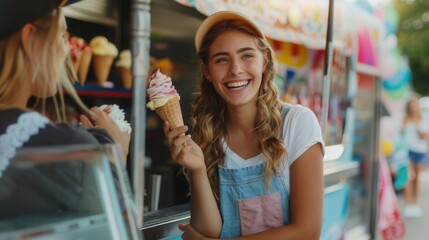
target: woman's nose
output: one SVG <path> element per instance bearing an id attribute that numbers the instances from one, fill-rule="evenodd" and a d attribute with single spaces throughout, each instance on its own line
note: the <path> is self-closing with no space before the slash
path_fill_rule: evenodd
<path id="1" fill-rule="evenodd" d="M 231 58 L 231 63 L 230 72 L 234 74 L 238 74 L 242 73 L 243 69 L 242 71 L 242 66 L 240 61 L 238 60 L 240 59 L 237 59 L 233 58 L 232 60 Z"/>

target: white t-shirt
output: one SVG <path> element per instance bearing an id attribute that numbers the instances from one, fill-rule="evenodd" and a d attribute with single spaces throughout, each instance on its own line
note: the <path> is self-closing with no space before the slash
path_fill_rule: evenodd
<path id="1" fill-rule="evenodd" d="M 428 143 L 426 139 L 420 139 L 418 133 L 418 131 L 425 132 L 425 133 L 429 132 L 426 125 L 425 125 L 423 121 L 422 120 L 418 126 L 413 122 L 408 123 L 405 127 L 404 130 L 404 135 L 409 147 L 409 149 L 415 152 L 422 153 L 427 153 L 428 151 Z"/>
<path id="2" fill-rule="evenodd" d="M 291 108 L 284 118 L 284 122 L 282 131 L 283 141 L 284 141 L 287 153 L 281 164 L 283 171 L 286 185 L 289 191 L 289 169 L 296 159 L 312 146 L 317 143 L 321 143 L 323 153 L 324 155 L 324 144 L 319 123 L 314 113 L 309 109 L 300 105 L 290 105 Z M 233 169 L 241 168 L 255 165 L 263 163 L 266 161 L 262 153 L 249 159 L 244 159 L 239 156 L 230 149 L 224 141 L 225 157 L 223 167 Z"/>

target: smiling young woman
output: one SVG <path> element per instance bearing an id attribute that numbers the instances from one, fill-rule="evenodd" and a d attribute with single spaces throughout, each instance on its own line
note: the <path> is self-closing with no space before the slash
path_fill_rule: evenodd
<path id="1" fill-rule="evenodd" d="M 274 81 L 276 71 L 273 52 L 261 30 L 253 21 L 238 13 L 229 11 L 221 11 L 210 16 L 200 25 L 195 38 L 195 46 L 201 60 L 202 77 L 200 83 L 200 88 L 192 107 L 192 135 L 186 135 L 187 126 L 171 129 L 167 121 L 163 127 L 172 153 L 173 160 L 182 165 L 189 180 L 191 192 L 191 224 L 178 226 L 184 231 L 183 239 L 230 238 L 257 239 L 319 239 L 322 221 L 323 197 L 323 164 L 324 145 L 319 124 L 312 111 L 299 105 L 292 105 L 281 102 Z"/>

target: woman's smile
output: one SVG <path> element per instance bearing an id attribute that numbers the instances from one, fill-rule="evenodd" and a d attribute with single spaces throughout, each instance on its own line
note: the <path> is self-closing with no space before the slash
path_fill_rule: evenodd
<path id="1" fill-rule="evenodd" d="M 240 81 L 236 81 L 228 82 L 224 84 L 227 88 L 234 91 L 243 89 L 244 88 L 248 86 L 250 81 L 248 80 L 242 80 Z"/>

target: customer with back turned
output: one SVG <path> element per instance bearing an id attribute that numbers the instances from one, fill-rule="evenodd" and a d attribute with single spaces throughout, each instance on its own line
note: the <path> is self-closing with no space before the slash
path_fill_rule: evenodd
<path id="1" fill-rule="evenodd" d="M 67 27 L 61 6 L 67 1 L 55 0 L 0 0 L 0 136 L 0 181 L 8 181 L 7 176 L 2 176 L 18 149 L 25 147 L 40 147 L 85 144 L 114 143 L 118 144 L 125 159 L 128 153 L 130 134 L 121 131 L 112 119 L 96 106 L 90 110 L 86 108 L 77 95 L 70 80 L 74 75 L 71 71 L 68 55 L 70 51 L 67 39 Z M 59 88 L 66 88 L 68 92 L 76 101 L 93 119 L 98 127 L 94 128 L 90 120 L 86 116 L 81 116 L 82 126 L 76 126 L 65 123 L 54 123 L 42 114 L 27 106 L 31 97 L 39 99 L 43 109 L 46 98 L 57 95 Z M 0 191 L 0 218 L 7 218 L 7 212 L 13 215 L 26 211 L 25 206 L 32 207 L 31 211 L 40 210 L 51 204 L 54 199 L 61 206 L 72 204 L 71 200 L 50 191 L 47 186 L 39 185 L 46 190 L 39 200 L 43 199 L 47 202 L 30 203 L 29 199 L 21 199 L 25 195 L 35 193 L 34 189 L 26 189 L 17 187 L 10 189 L 5 189 L 3 185 Z M 58 180 L 53 175 L 50 180 L 54 183 Z M 6 206 L 5 202 L 14 204 L 14 206 Z M 82 179 L 70 179 L 71 183 Z M 64 102 L 60 95 L 58 102 Z M 74 178 L 75 174 L 68 176 L 61 176 Z M 15 182 L 21 185 L 24 180 Z"/>

